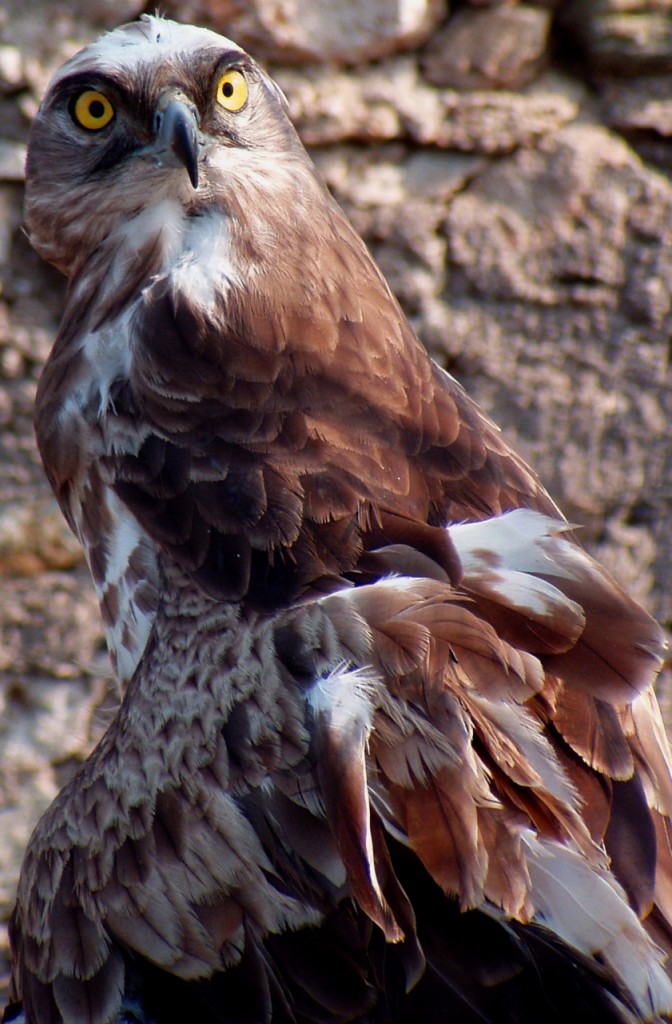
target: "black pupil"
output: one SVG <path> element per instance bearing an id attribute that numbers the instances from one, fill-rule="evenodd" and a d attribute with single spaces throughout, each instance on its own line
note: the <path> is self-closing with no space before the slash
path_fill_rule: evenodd
<path id="1" fill-rule="evenodd" d="M 234 89 L 232 82 L 226 82 L 222 88 L 222 92 L 225 97 L 231 97 L 233 93 Z"/>
<path id="2" fill-rule="evenodd" d="M 89 108 L 89 112 L 90 116 L 94 119 L 100 119 L 104 116 L 105 110 L 103 102 L 99 100 L 93 100 L 90 104 Z"/>

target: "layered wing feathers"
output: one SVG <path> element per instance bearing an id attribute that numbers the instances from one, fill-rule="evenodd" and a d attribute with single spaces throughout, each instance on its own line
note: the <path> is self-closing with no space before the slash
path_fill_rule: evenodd
<path id="1" fill-rule="evenodd" d="M 133 324 L 135 356 L 129 389 L 116 400 L 116 412 L 139 416 L 150 432 L 137 454 L 110 453 L 105 462 L 117 493 L 151 534 L 204 585 L 222 597 L 241 598 L 250 590 L 262 601 L 264 588 L 285 585 L 289 600 L 324 576 L 339 576 L 354 569 L 380 512 L 435 524 L 489 516 L 522 504 L 554 511 L 537 480 L 455 382 L 428 359 L 371 260 L 339 213 L 333 211 L 322 235 L 299 239 L 304 264 L 300 285 L 274 295 L 260 291 L 231 296 L 214 311 L 193 307 L 184 293 L 175 294 L 170 276 L 147 289 Z M 326 260 L 341 274 L 335 281 L 310 280 Z M 351 281 L 357 280 L 357 306 L 353 309 L 348 294 Z M 281 567 L 274 575 L 269 560 Z"/>

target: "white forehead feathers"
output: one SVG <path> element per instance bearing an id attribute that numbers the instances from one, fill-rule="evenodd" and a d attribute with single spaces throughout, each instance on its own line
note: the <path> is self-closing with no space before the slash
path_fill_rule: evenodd
<path id="1" fill-rule="evenodd" d="M 98 66 L 113 67 L 120 70 L 133 69 L 140 63 L 149 62 L 175 54 L 179 54 L 197 47 L 244 52 L 237 44 L 225 37 L 207 29 L 179 23 L 152 15 L 142 15 L 138 21 L 126 24 L 104 35 L 80 51 L 60 68 L 52 80 L 52 87 L 64 78 L 79 71 L 93 70 Z"/>

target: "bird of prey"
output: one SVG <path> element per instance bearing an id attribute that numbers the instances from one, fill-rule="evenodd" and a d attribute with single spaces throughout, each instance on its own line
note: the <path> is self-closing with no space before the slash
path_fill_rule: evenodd
<path id="1" fill-rule="evenodd" d="M 456 382 L 427 356 L 361 240 L 328 193 L 290 123 L 281 91 L 238 45 L 208 30 L 147 16 L 87 46 L 55 75 L 35 121 L 28 154 L 26 219 L 33 246 L 69 279 L 64 318 L 37 392 L 36 431 L 46 472 L 66 518 L 86 551 L 122 696 L 119 711 L 100 743 L 39 822 L 25 854 L 11 926 L 14 965 L 11 1018 L 33 1024 L 386 1024 L 466 1024 L 659 1021 L 672 1011 L 667 955 L 672 947 L 671 758 L 652 687 L 664 647 L 660 629 L 582 549 L 537 478 Z"/>

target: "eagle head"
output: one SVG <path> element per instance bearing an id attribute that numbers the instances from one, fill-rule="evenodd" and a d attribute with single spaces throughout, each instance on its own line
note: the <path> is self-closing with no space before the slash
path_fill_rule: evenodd
<path id="1" fill-rule="evenodd" d="M 100 38 L 67 62 L 53 78 L 34 123 L 27 165 L 26 220 L 32 244 L 40 254 L 71 278 L 101 253 L 119 252 L 126 266 L 138 255 L 156 271 L 161 260 L 179 253 L 191 218 L 218 210 L 234 220 L 241 220 L 247 207 L 276 203 L 284 176 L 288 186 L 298 175 L 314 178 L 313 170 L 286 114 L 286 100 L 278 87 L 237 44 L 206 29 L 180 25 L 157 17 L 146 16 Z M 255 234 L 248 223 L 247 235 Z"/>

